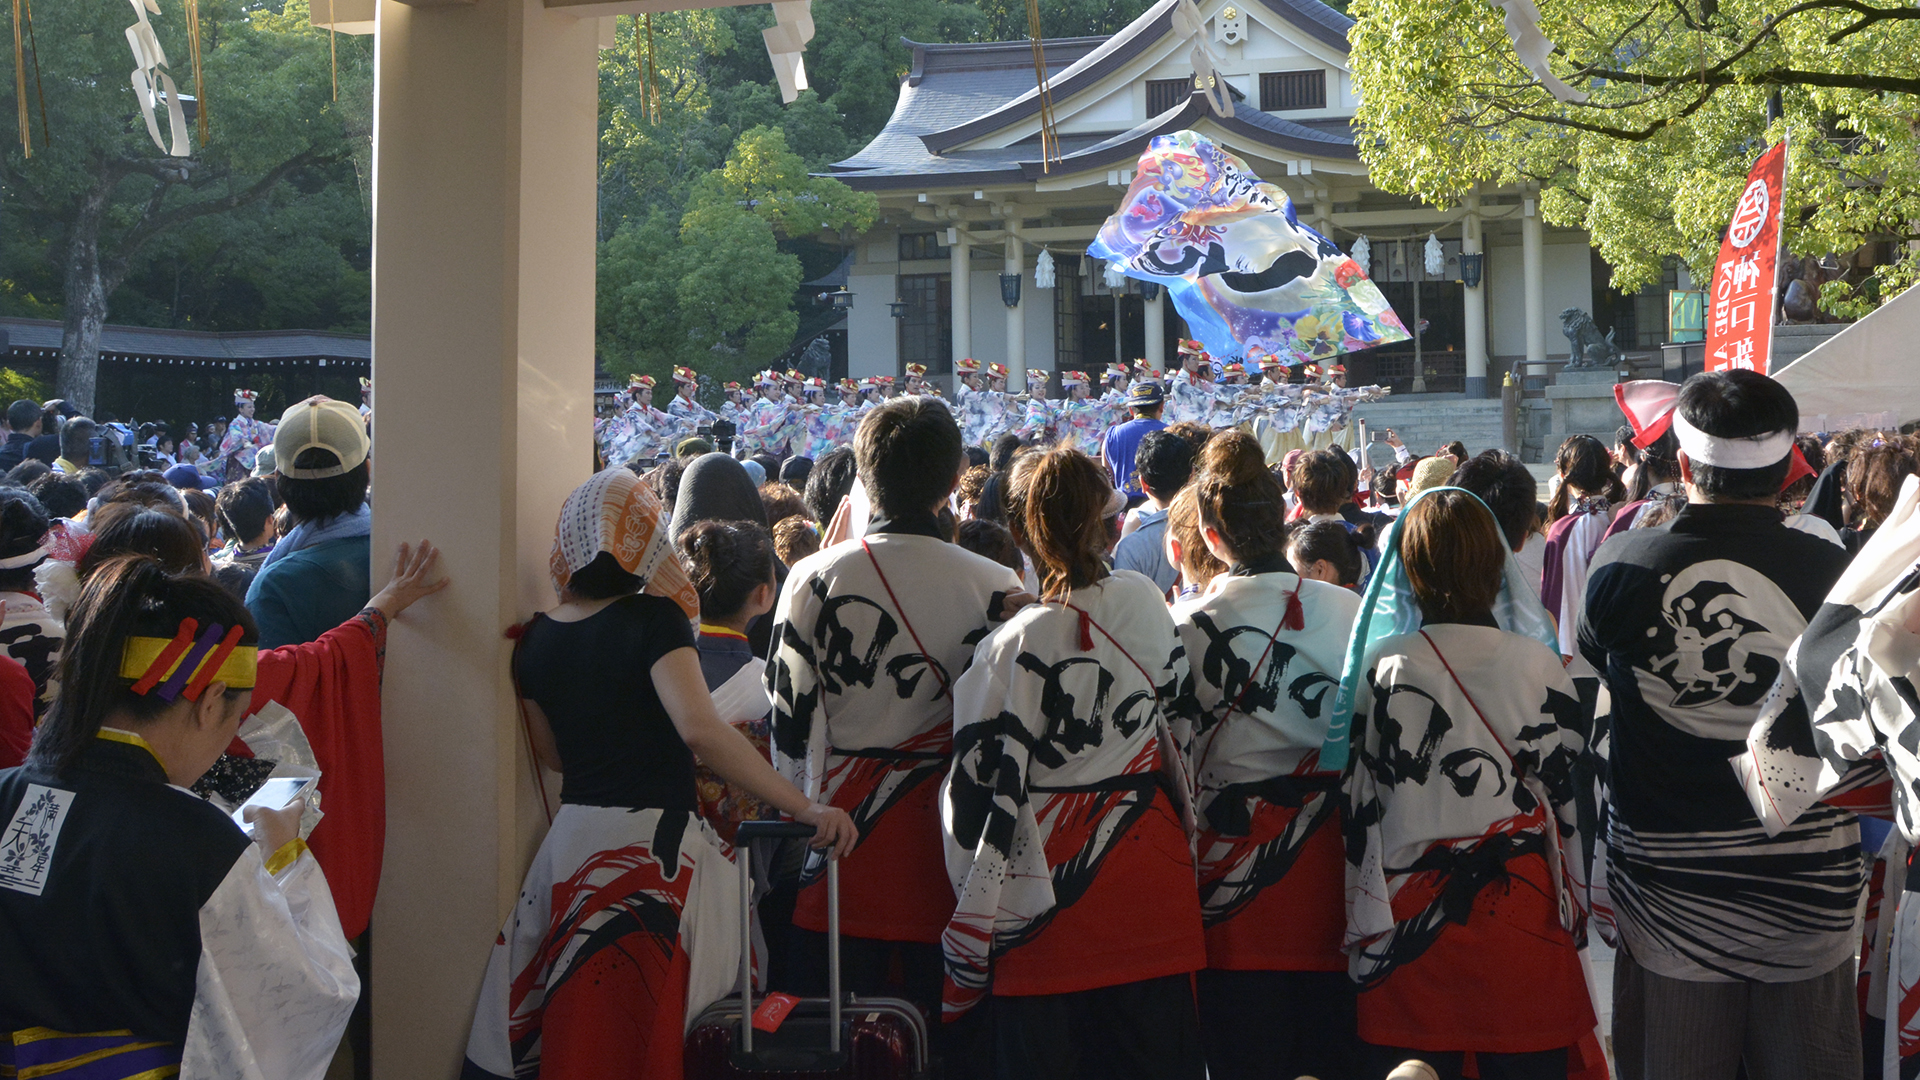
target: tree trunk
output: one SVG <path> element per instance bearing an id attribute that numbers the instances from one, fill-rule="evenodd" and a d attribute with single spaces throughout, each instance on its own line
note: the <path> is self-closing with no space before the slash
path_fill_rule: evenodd
<path id="1" fill-rule="evenodd" d="M 77 261 L 68 266 L 62 347 L 58 362 L 55 393 L 70 402 L 83 413 L 91 416 L 94 406 L 100 338 L 107 311 L 106 295 L 97 263 L 83 267 Z"/>
<path id="2" fill-rule="evenodd" d="M 99 247 L 100 232 L 112 189 L 112 182 L 103 177 L 81 200 L 69 233 L 65 264 L 63 340 L 56 373 L 55 394 L 71 402 L 79 411 L 90 416 L 94 409 L 101 330 L 108 313 L 108 297 L 111 290 L 102 269 Z"/>

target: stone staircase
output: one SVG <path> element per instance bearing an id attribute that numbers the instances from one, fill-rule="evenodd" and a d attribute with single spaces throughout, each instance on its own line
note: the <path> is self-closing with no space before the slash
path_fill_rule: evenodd
<path id="1" fill-rule="evenodd" d="M 1468 399 L 1458 394 L 1428 394 L 1390 397 L 1382 401 L 1360 405 L 1353 410 L 1356 418 L 1365 419 L 1371 431 L 1395 430 L 1406 445 L 1416 454 L 1430 455 L 1446 442 L 1458 439 L 1465 444 L 1470 454 L 1501 446 L 1501 402 L 1497 399 Z"/>

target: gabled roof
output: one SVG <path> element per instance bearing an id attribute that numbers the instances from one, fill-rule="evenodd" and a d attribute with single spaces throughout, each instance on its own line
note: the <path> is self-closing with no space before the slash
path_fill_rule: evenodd
<path id="1" fill-rule="evenodd" d="M 831 166 L 832 175 L 859 190 L 1034 180 L 1043 175 L 1037 140 L 1030 138 L 998 148 L 955 149 L 1032 116 L 1038 109 L 1032 51 L 1029 41 L 945 44 L 903 41 L 913 52 L 913 64 L 902 84 L 893 115 L 880 133 L 855 155 Z M 1214 118 L 1199 95 L 1191 95 L 1183 104 L 1124 133 L 1062 133 L 1054 175 L 1136 160 L 1149 138 L 1209 121 L 1280 156 L 1314 156 L 1356 160 L 1357 150 L 1345 120 L 1290 121 L 1241 105 L 1232 120 Z M 1051 91 L 1056 102 L 1096 83 L 1170 34 L 1175 0 L 1162 0 L 1111 38 L 1047 39 L 1043 44 Z M 1263 6 L 1306 34 L 1344 52 L 1350 20 L 1316 0 L 1244 0 Z"/>
<path id="2" fill-rule="evenodd" d="M 1177 107 L 1133 129 L 1078 152 L 1063 154 L 1051 169 L 1064 175 L 1123 163 L 1131 166 L 1151 138 L 1209 123 L 1278 151 L 1357 160 L 1358 150 L 1352 138 L 1309 128 L 1249 107 L 1237 107 L 1231 119 L 1214 115 L 1204 94 L 1196 91 Z M 1034 181 L 1049 173 L 1038 159 L 1019 163 L 1025 180 Z"/>
<path id="3" fill-rule="evenodd" d="M 1027 41 L 1011 42 L 943 44 L 920 43 L 901 39 L 913 52 L 913 66 L 902 84 L 894 112 L 881 132 L 854 156 L 830 167 L 837 173 L 856 170 L 911 168 L 919 171 L 957 174 L 1009 168 L 1023 152 L 1012 148 L 938 158 L 929 154 L 920 136 L 960 124 L 1005 104 L 1036 84 L 1031 47 Z M 1043 44 L 1050 78 L 1107 40 L 1102 38 L 1051 39 Z"/>
<path id="4" fill-rule="evenodd" d="M 1161 0 L 1122 30 L 1049 79 L 1052 99 L 1058 103 L 1101 81 L 1172 33 L 1172 17 L 1179 0 Z M 922 140 L 933 154 L 940 154 L 1029 118 L 1038 111 L 1038 91 L 1030 81 L 1025 91 L 993 111 L 979 114 L 963 123 L 926 134 Z M 1314 38 L 1345 53 L 1352 20 L 1316 0 L 1251 0 Z M 1043 43 L 1051 53 L 1053 41 Z M 1088 39 L 1065 39 L 1077 43 Z"/>

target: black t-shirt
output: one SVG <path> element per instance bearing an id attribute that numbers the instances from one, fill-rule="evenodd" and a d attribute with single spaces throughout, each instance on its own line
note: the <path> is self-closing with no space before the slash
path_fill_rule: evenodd
<path id="1" fill-rule="evenodd" d="M 519 653 L 520 692 L 540 706 L 551 726 L 563 764 L 562 802 L 582 805 L 695 811 L 694 758 L 667 715 L 650 677 L 654 662 L 677 649 L 697 647 L 690 619 L 671 599 L 637 594 L 616 601 L 590 617 L 573 623 L 538 617 L 527 630 Z"/>

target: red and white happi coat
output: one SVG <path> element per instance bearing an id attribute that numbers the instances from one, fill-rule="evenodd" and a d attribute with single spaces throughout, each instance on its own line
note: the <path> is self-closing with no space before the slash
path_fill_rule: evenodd
<path id="1" fill-rule="evenodd" d="M 1185 655 L 1158 589 L 1145 576 L 1122 570 L 1057 602 L 1029 606 L 986 637 L 955 689 L 954 763 L 944 805 L 947 867 L 958 901 L 941 942 L 945 958 L 944 1010 L 950 1017 L 969 1009 L 988 993 L 1011 996 L 1071 993 L 1197 970 L 1206 963 L 1190 849 L 1177 804 L 1186 804 L 1180 754 L 1166 736 L 1168 707 L 1186 675 Z"/>
<path id="2" fill-rule="evenodd" d="M 1593 1033 L 1594 1019 L 1579 954 L 1582 857 L 1576 823 L 1573 765 L 1582 748 L 1579 698 L 1557 655 L 1539 642 L 1487 626 L 1440 624 L 1380 640 L 1369 654 L 1353 720 L 1353 758 L 1344 783 L 1347 844 L 1347 947 L 1352 978 L 1360 984 L 1359 1035 L 1369 1043 L 1422 1049 L 1517 1053 L 1570 1047 Z"/>
<path id="3" fill-rule="evenodd" d="M 888 531 L 823 549 L 793 566 L 778 601 L 768 671 L 775 766 L 812 799 L 846 810 L 860 831 L 858 847 L 841 861 L 842 931 L 851 937 L 937 943 L 954 904 L 941 857 L 937 791 L 951 759 L 953 706 L 948 690 L 968 664 L 1004 597 L 1021 589 L 1010 569 L 932 536 Z M 810 855 L 804 870 L 795 924 L 818 932 L 827 928 L 823 859 Z"/>
<path id="4" fill-rule="evenodd" d="M 685 1032 L 705 1008 L 737 987 L 742 943 L 739 878 L 726 846 L 705 822 L 689 811 L 564 805 L 555 817 L 526 877 L 522 891 L 491 952 L 467 1048 L 467 1075 L 494 1078 L 541 1076 L 680 1076 Z"/>
<path id="5" fill-rule="evenodd" d="M 1211 968 L 1242 970 L 1344 970 L 1344 867 L 1338 774 L 1318 768 L 1344 653 L 1361 600 L 1351 590 L 1282 572 L 1218 577 L 1203 595 L 1175 604 L 1172 613 L 1186 653 L 1189 674 L 1174 704 L 1176 740 L 1188 748 L 1197 820 L 1200 894 Z"/>
<path id="6" fill-rule="evenodd" d="M 1732 762 L 1768 835 L 1779 835 L 1817 803 L 1824 802 L 1870 816 L 1892 818 L 1898 831 L 1885 841 L 1869 883 L 1881 896 L 1871 897 L 1861 965 L 1864 1013 L 1886 1021 L 1886 1038 L 1877 1064 L 1869 1051 L 1869 1074 L 1895 1079 L 1920 1056 L 1920 879 L 1908 862 L 1920 832 L 1920 634 L 1920 478 L 1907 477 L 1893 512 L 1856 556 L 1794 645 L 1749 737 L 1747 751 Z"/>

